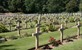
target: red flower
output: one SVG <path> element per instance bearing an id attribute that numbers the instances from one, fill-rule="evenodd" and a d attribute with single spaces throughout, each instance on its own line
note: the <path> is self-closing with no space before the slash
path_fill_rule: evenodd
<path id="1" fill-rule="evenodd" d="M 50 37 L 49 42 L 50 42 L 57 40 L 53 38 L 55 37 Z"/>

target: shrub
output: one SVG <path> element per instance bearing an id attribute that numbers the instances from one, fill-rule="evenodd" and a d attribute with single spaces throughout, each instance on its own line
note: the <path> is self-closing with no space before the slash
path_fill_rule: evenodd
<path id="1" fill-rule="evenodd" d="M 48 31 L 55 31 L 55 26 L 52 24 L 51 23 L 48 27 Z"/>
<path id="2" fill-rule="evenodd" d="M 38 23 L 38 21 L 36 20 L 33 21 L 36 23 Z"/>
<path id="3" fill-rule="evenodd" d="M 76 22 L 80 21 L 80 18 L 75 18 L 74 21 Z"/>
<path id="4" fill-rule="evenodd" d="M 2 24 L 0 24 L 0 33 L 5 32 L 9 32 L 9 30 Z"/>
<path id="5" fill-rule="evenodd" d="M 16 27 L 15 23 L 14 25 L 13 23 L 12 27 Z"/>
<path id="6" fill-rule="evenodd" d="M 75 22 L 73 17 L 70 17 L 69 20 L 71 22 Z"/>
<path id="7" fill-rule="evenodd" d="M 41 28 L 42 32 L 47 32 L 47 27 L 46 26 Z"/>
<path id="8" fill-rule="evenodd" d="M 65 25 L 63 29 L 68 29 L 67 25 L 66 27 Z"/>
<path id="9" fill-rule="evenodd" d="M 34 24 L 30 24 L 30 28 L 34 28 L 36 26 Z"/>
<path id="10" fill-rule="evenodd" d="M 54 20 L 53 24 L 58 25 L 59 25 L 59 21 L 58 20 Z"/>
<path id="11" fill-rule="evenodd" d="M 56 26 L 55 28 L 56 32 L 60 27 L 61 26 Z"/>
<path id="12" fill-rule="evenodd" d="M 44 25 L 45 28 L 42 28 L 48 31 L 57 31 L 60 27 L 61 26 L 56 26 L 53 24 L 45 24 L 45 27 Z"/>

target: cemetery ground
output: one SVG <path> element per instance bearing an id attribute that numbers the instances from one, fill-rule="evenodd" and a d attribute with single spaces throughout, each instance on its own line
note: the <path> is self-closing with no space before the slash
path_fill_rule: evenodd
<path id="1" fill-rule="evenodd" d="M 46 46 L 45 44 L 47 44 L 50 47 L 51 43 L 53 44 L 52 42 L 55 42 L 53 40 L 51 42 L 49 41 L 51 39 L 51 37 L 54 37 L 52 38 L 53 39 L 53 38 L 57 40 L 61 40 L 59 42 L 62 43 L 62 45 L 59 44 L 58 43 L 55 43 L 55 44 L 60 45 L 56 47 L 56 46 L 54 46 L 53 45 L 51 47 L 55 47 L 55 48 L 52 49 L 52 50 L 55 50 L 55 49 L 60 48 L 60 50 L 61 50 L 61 47 L 62 47 L 62 50 L 63 50 L 63 46 L 65 46 L 67 48 L 65 45 L 67 45 L 68 47 L 71 49 L 71 47 L 72 47 L 75 49 L 77 47 L 78 50 L 80 50 L 80 49 L 78 49 L 78 48 L 81 48 L 79 46 L 82 46 L 82 45 L 78 45 L 82 43 L 80 41 L 82 41 L 81 39 L 82 37 L 81 38 L 72 39 L 73 40 L 73 42 L 71 42 L 69 41 L 70 39 L 69 37 L 73 37 L 74 35 L 75 37 L 79 37 L 79 34 L 82 34 L 82 31 L 81 31 L 82 30 L 82 17 L 78 15 L 75 16 L 75 15 L 71 15 L 70 13 L 69 16 L 67 16 L 68 14 L 66 15 L 65 14 L 62 16 L 62 14 L 54 14 L 54 15 L 50 14 L 50 17 L 49 14 L 35 14 L 35 15 L 27 16 L 27 15 L 22 15 L 22 16 L 21 15 L 18 15 L 18 16 L 11 16 L 9 17 L 9 16 L 5 16 L 4 15 L 0 18 L 0 21 L 1 23 L 0 23 L 1 25 L 0 25 L 0 50 L 28 50 L 31 49 L 32 50 L 35 50 L 31 48 L 35 48 L 40 50 L 41 48 L 45 48 Z M 73 45 L 75 45 L 75 44 L 72 44 L 72 43 L 77 43 L 78 42 L 78 44 L 76 44 L 76 47 L 73 47 Z M 66 39 L 67 41 L 63 40 L 63 39 Z M 71 44 L 71 47 L 68 46 Z M 39 46 L 43 46 L 39 48 Z M 78 36 L 75 36 L 75 35 L 78 35 Z M 58 15 L 56 16 L 56 15 Z M 7 30 L 5 31 L 5 30 Z M 33 35 L 35 35 L 33 36 Z M 42 50 L 44 50 L 42 49 Z M 66 17 L 67 16 L 67 17 Z M 64 32 L 63 32 L 64 31 Z M 68 41 L 69 41 L 69 42 Z M 62 43 L 63 42 L 63 43 Z M 39 43 L 39 44 L 38 44 Z M 58 49 L 59 50 L 59 49 Z M 69 49 L 68 50 L 69 50 Z"/>
<path id="2" fill-rule="evenodd" d="M 57 47 L 59 48 L 55 48 L 52 50 L 82 50 L 82 39 L 80 39 L 76 41 L 71 43 L 68 43 L 62 46 Z"/>
<path id="3" fill-rule="evenodd" d="M 0 43 L 0 50 L 27 50 L 35 46 L 35 37 L 23 37 L 25 38 L 20 38 L 15 40 L 11 40 L 6 42 Z M 82 40 L 81 38 L 80 40 L 78 40 L 72 43 L 68 43 L 64 45 L 57 47 L 59 48 L 54 48 L 53 50 L 81 50 L 82 49 L 81 45 L 82 46 L 81 44 Z M 60 32 L 58 31 L 54 31 L 56 32 L 52 32 L 46 33 L 46 32 L 39 36 L 40 38 L 40 42 L 39 40 L 40 44 L 41 45 L 49 43 L 48 41 L 50 37 L 51 36 L 58 40 L 60 36 Z M 73 36 L 77 34 L 77 29 L 78 28 L 75 27 L 71 28 L 64 30 L 64 38 L 68 37 L 69 35 L 70 37 Z M 5 36 L 3 35 L 8 36 L 16 35 L 17 31 L 14 32 L 2 33 L 1 32 L 0 36 Z M 31 30 L 30 28 L 29 31 Z M 82 30 L 82 26 L 81 29 Z M 23 31 L 25 31 L 24 29 Z M 82 35 L 82 31 L 81 32 Z M 14 35 L 14 33 L 15 33 L 15 34 Z M 68 48 L 69 49 L 67 49 L 67 48 Z"/>
<path id="4" fill-rule="evenodd" d="M 0 33 L 0 36 L 2 36 L 5 37 L 3 36 L 8 37 L 17 36 L 18 32 L 19 31 L 14 31 L 10 32 Z M 21 30 L 21 34 L 25 34 L 23 33 L 29 34 L 26 36 L 31 35 L 33 35 L 31 34 L 35 32 L 35 28 L 30 28 L 28 29 L 23 29 Z M 76 23 L 68 23 L 68 26 L 66 27 L 70 28 L 76 25 L 74 24 Z M 59 26 L 61 25 L 56 25 L 56 27 Z M 13 26 L 12 29 L 15 29 Z M 8 27 L 7 25 L 8 29 L 10 28 Z"/>

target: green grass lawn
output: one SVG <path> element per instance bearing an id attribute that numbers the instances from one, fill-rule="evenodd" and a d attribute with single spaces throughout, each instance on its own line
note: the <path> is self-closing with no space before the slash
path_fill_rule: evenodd
<path id="1" fill-rule="evenodd" d="M 4 43 L 1 43 L 0 46 L 0 50 L 26 50 L 35 46 L 34 43 L 35 45 L 35 38 L 33 37 L 23 37 L 25 38 L 21 38 L 16 40 L 8 41 Z M 40 35 L 40 45 L 48 43 L 48 41 L 50 37 L 51 36 L 52 36 L 57 39 L 59 39 L 60 33 L 59 31 L 54 31 L 56 32 L 43 33 L 45 34 Z M 66 38 L 66 36 L 72 36 L 76 34 L 77 32 L 77 28 L 69 28 L 71 29 L 66 29 L 64 32 L 64 38 Z M 82 26 L 81 29 L 82 30 Z M 82 35 L 82 31 L 81 32 Z M 0 35 L 2 35 L 1 33 Z"/>
<path id="2" fill-rule="evenodd" d="M 18 31 L 12 31 L 14 32 L 10 32 L 0 33 L 0 36 L 17 36 L 18 35 Z M 32 35 L 30 34 L 34 33 L 35 29 L 33 28 L 31 29 L 29 29 L 21 30 L 21 34 L 26 33 Z"/>
<path id="3" fill-rule="evenodd" d="M 68 43 L 62 46 L 57 47 L 52 50 L 82 50 L 82 39 L 81 39 L 79 40 L 78 40 L 72 43 Z"/>
<path id="4" fill-rule="evenodd" d="M 18 31 L 12 31 L 12 32 L 0 33 L 0 36 L 7 36 L 5 37 L 17 36 L 18 35 Z M 21 30 L 21 34 L 26 33 L 31 35 L 31 34 L 35 32 L 35 28 L 31 28 L 33 29 L 29 29 Z M 75 23 L 68 23 L 68 27 L 71 27 L 75 25 Z M 58 26 L 60 26 L 59 24 Z M 13 29 L 14 29 L 14 28 L 13 27 Z"/>

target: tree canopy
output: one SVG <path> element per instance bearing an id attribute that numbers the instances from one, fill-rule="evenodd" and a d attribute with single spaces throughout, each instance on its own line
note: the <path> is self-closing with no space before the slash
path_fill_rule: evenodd
<path id="1" fill-rule="evenodd" d="M 82 5 L 81 7 L 82 4 L 82 0 L 0 0 L 0 13 L 9 12 L 17 12 L 30 13 L 55 13 L 68 12 L 75 12 L 82 11 Z"/>

